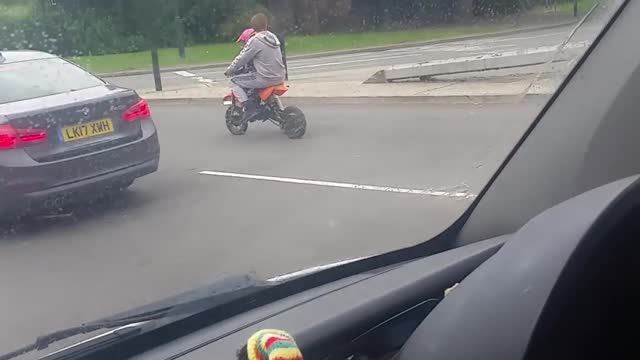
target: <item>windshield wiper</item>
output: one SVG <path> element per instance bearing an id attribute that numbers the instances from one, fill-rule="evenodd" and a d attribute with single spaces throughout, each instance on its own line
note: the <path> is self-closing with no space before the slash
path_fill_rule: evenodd
<path id="1" fill-rule="evenodd" d="M 134 330 L 153 321 L 162 320 L 170 320 L 174 321 L 197 313 L 230 303 L 236 299 L 259 292 L 268 287 L 276 285 L 269 282 L 258 280 L 249 275 L 227 278 L 210 286 L 170 298 L 157 303 L 145 306 L 128 314 L 108 318 L 64 329 L 38 336 L 34 342 L 1 356 L 0 360 L 8 360 L 36 350 L 44 350 L 52 344 L 78 335 L 86 334 L 105 329 L 113 329 L 127 326 L 130 330 Z"/>
<path id="2" fill-rule="evenodd" d="M 9 360 L 33 351 L 46 349 L 50 345 L 56 342 L 79 335 L 90 333 L 94 332 L 98 330 L 116 328 L 137 323 L 135 322 L 126 322 L 124 319 L 122 323 L 117 321 L 98 323 L 86 324 L 57 331 L 44 335 L 40 336 L 32 343 L 6 354 L 0 356 L 0 360 Z M 154 320 L 154 318 L 150 318 L 149 320 Z M 143 324 L 144 322 L 139 323 Z"/>

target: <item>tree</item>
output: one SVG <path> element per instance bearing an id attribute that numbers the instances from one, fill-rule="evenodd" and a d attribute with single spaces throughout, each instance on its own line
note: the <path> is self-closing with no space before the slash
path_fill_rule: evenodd
<path id="1" fill-rule="evenodd" d="M 173 42 L 175 33 L 174 20 L 175 12 L 181 0 L 128 0 L 126 3 L 126 11 L 117 15 L 122 19 L 119 23 L 130 33 L 137 33 L 142 34 L 150 46 L 163 46 Z M 144 21 L 141 21 L 141 14 L 144 14 Z"/>
<path id="2" fill-rule="evenodd" d="M 11 20 L 11 27 L 0 27 L 0 48 L 31 48 L 54 52 L 64 56 L 117 53 L 145 50 L 152 46 L 165 47 L 177 45 L 176 26 L 176 10 L 184 24 L 184 36 L 187 43 L 207 43 L 233 40 L 242 29 L 248 26 L 250 16 L 258 11 L 273 10 L 272 24 L 276 32 L 322 33 L 340 31 L 404 28 L 423 26 L 433 23 L 449 21 L 461 16 L 496 16 L 520 11 L 525 3 L 540 0 L 110 0 L 0 0 L 2 4 L 21 6 L 26 3 L 38 9 L 33 15 Z"/>
<path id="3" fill-rule="evenodd" d="M 272 26 L 276 32 L 283 33 L 294 32 L 296 31 L 297 15 L 295 7 L 297 0 L 266 0 L 264 4 L 272 14 Z"/>
<path id="4" fill-rule="evenodd" d="M 460 6 L 460 10 L 459 14 L 460 18 L 464 19 L 468 19 L 472 17 L 474 12 L 474 0 L 459 0 Z"/>

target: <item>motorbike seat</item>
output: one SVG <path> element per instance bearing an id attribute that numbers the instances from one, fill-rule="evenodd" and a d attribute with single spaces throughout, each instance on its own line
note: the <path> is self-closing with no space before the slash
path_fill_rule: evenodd
<path id="1" fill-rule="evenodd" d="M 268 100 L 271 96 L 275 94 L 275 95 L 280 96 L 287 92 L 290 86 L 283 83 L 277 85 L 271 86 L 261 90 L 259 95 L 260 95 L 261 100 L 264 101 Z"/>

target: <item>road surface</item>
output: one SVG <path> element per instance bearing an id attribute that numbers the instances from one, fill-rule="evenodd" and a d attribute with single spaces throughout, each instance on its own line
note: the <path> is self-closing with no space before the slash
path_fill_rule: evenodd
<path id="1" fill-rule="evenodd" d="M 573 27 L 565 27 L 503 36 L 423 46 L 411 47 L 375 52 L 328 56 L 311 59 L 290 60 L 288 64 L 290 76 L 290 80 L 338 79 L 347 80 L 366 80 L 377 71 L 393 65 L 412 64 L 438 59 L 450 59 L 513 50 L 518 50 L 557 45 L 563 42 Z M 226 81 L 223 72 L 223 68 L 169 72 L 162 74 L 163 85 L 166 89 L 186 87 L 200 83 L 212 83 Z M 151 74 L 142 75 L 107 78 L 110 83 L 135 89 L 147 89 L 155 87 Z M 571 41 L 579 42 L 593 39 L 597 26 L 593 25 L 578 32 Z"/>
<path id="2" fill-rule="evenodd" d="M 35 218 L 0 230 L 0 313 L 5 331 L 0 341 L 1 353 L 32 341 L 35 335 L 92 320 L 204 285 L 230 274 L 254 271 L 263 278 L 330 262 L 385 252 L 423 242 L 446 228 L 472 201 L 437 193 L 409 194 L 328 186 L 198 174 L 204 170 L 220 172 L 420 190 L 441 189 L 448 193 L 478 192 L 543 105 L 528 99 L 524 104 L 446 105 L 397 104 L 385 105 L 302 105 L 309 121 L 309 134 L 301 140 L 289 140 L 271 124 L 252 124 L 247 135 L 239 137 L 228 134 L 223 122 L 223 109 L 220 105 L 192 104 L 158 104 L 151 108 L 159 129 L 162 150 L 161 167 L 158 173 L 139 180 L 126 194 L 87 208 L 78 207 L 71 216 Z"/>

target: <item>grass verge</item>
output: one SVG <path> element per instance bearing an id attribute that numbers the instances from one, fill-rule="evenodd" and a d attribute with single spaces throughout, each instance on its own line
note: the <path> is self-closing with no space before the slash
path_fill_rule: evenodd
<path id="1" fill-rule="evenodd" d="M 23 20 L 29 18 L 32 14 L 32 7 L 28 4 L 13 4 L 10 6 L 0 4 L 0 23 L 6 21 L 16 21 Z"/>

